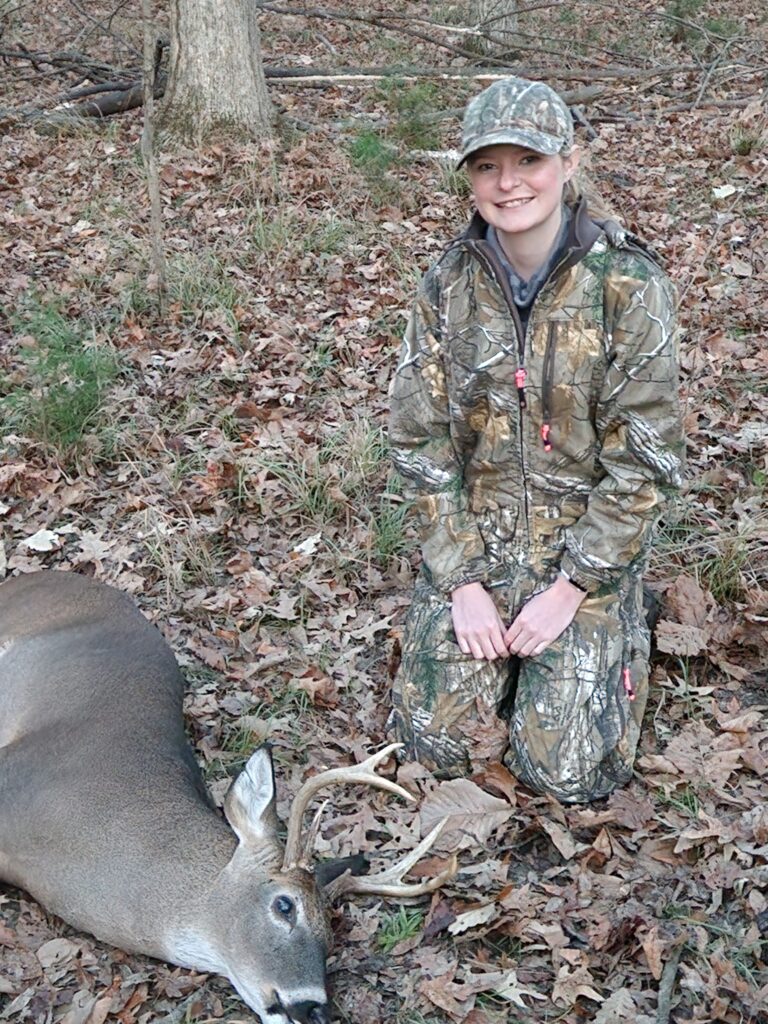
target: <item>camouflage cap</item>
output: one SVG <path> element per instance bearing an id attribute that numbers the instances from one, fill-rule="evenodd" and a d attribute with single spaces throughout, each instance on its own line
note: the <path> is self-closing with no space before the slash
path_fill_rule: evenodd
<path id="1" fill-rule="evenodd" d="M 472 153 L 483 147 L 500 144 L 515 144 L 548 155 L 569 151 L 573 145 L 573 121 L 568 107 L 561 97 L 545 83 L 512 77 L 498 80 L 469 102 L 464 115 L 461 155 L 457 167 L 461 166 Z"/>

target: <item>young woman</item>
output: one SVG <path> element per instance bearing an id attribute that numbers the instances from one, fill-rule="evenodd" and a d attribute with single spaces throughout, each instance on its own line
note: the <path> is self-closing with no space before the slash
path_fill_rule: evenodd
<path id="1" fill-rule="evenodd" d="M 544 84 L 515 78 L 498 81 L 468 104 L 460 165 L 466 164 L 478 209 L 470 225 L 426 274 L 414 307 L 392 388 L 390 435 L 394 463 L 416 503 L 422 534 L 423 562 L 404 632 L 402 663 L 394 685 L 391 730 L 410 756 L 445 774 L 465 774 L 477 760 L 501 756 L 523 783 L 565 801 L 588 801 L 605 795 L 630 777 L 647 691 L 649 636 L 643 614 L 641 577 L 665 492 L 679 483 L 681 450 L 672 288 L 654 257 L 616 223 L 595 218 L 572 184 L 579 160 L 570 113 L 562 99 Z"/>

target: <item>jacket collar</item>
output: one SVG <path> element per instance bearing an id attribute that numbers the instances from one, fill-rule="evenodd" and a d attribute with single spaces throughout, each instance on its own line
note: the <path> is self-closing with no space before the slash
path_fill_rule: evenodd
<path id="1" fill-rule="evenodd" d="M 601 226 L 589 217 L 586 200 L 582 198 L 572 207 L 573 215 L 570 220 L 569 229 L 563 248 L 564 256 L 558 263 L 555 269 L 557 275 L 579 262 L 590 250 L 603 233 Z M 484 243 L 488 224 L 476 211 L 467 229 L 457 240 L 458 243 L 469 241 Z"/>

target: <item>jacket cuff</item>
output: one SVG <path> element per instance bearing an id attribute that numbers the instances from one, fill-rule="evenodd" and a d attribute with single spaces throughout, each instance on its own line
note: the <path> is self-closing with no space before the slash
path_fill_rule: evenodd
<path id="1" fill-rule="evenodd" d="M 477 582 L 486 584 L 489 573 L 488 563 L 484 558 L 474 560 L 470 565 L 466 566 L 435 581 L 439 589 L 449 596 L 458 588 L 468 584 Z"/>
<path id="2" fill-rule="evenodd" d="M 570 555 L 565 553 L 561 561 L 560 572 L 575 586 L 579 589 L 588 594 L 594 594 L 599 590 L 605 581 L 588 574 L 579 569 Z"/>

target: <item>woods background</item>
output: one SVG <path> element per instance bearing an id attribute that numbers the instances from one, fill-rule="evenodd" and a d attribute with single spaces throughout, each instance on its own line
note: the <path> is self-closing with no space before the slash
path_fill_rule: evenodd
<path id="1" fill-rule="evenodd" d="M 203 85 L 179 79 L 182 97 L 197 96 L 191 113 L 168 82 L 173 13 L 164 2 L 0 2 L 0 418 L 0 575 L 58 567 L 94 574 L 130 593 L 166 635 L 188 675 L 188 726 L 217 799 L 256 743 L 269 736 L 280 768 L 282 808 L 306 772 L 359 759 L 381 743 L 399 635 L 418 556 L 398 483 L 389 475 L 383 430 L 388 382 L 417 278 L 469 216 L 468 185 L 444 154 L 457 145 L 461 108 L 495 74 L 542 76 L 570 99 L 593 178 L 618 215 L 659 250 L 679 291 L 689 484 L 662 522 L 650 582 L 660 602 L 652 691 L 636 778 L 627 789 L 590 808 L 565 808 L 519 788 L 499 764 L 481 770 L 463 792 L 449 792 L 416 765 L 397 773 L 423 804 L 416 813 L 381 796 L 338 796 L 325 812 L 319 855 L 367 851 L 384 859 L 412 846 L 438 810 L 461 820 L 460 873 L 451 886 L 412 907 L 362 900 L 338 911 L 332 968 L 337 1017 L 356 1024 L 519 1021 L 765 1024 L 768 998 L 768 658 L 768 460 L 766 14 L 733 1 L 597 2 L 324 4 L 216 3 L 258 26 L 244 57 L 186 50 Z M 0 1020 L 81 1024 L 253 1020 L 226 983 L 120 953 L 65 927 L 18 890 L 0 890 Z M 142 5 L 150 10 L 148 61 L 157 110 L 154 149 L 144 124 Z M 214 96 L 240 98 L 240 112 L 213 109 L 194 92 L 207 82 Z M 158 201 L 153 250 L 147 168 L 150 151 L 156 160 Z M 208 3 L 173 0 L 175 15 Z"/>

